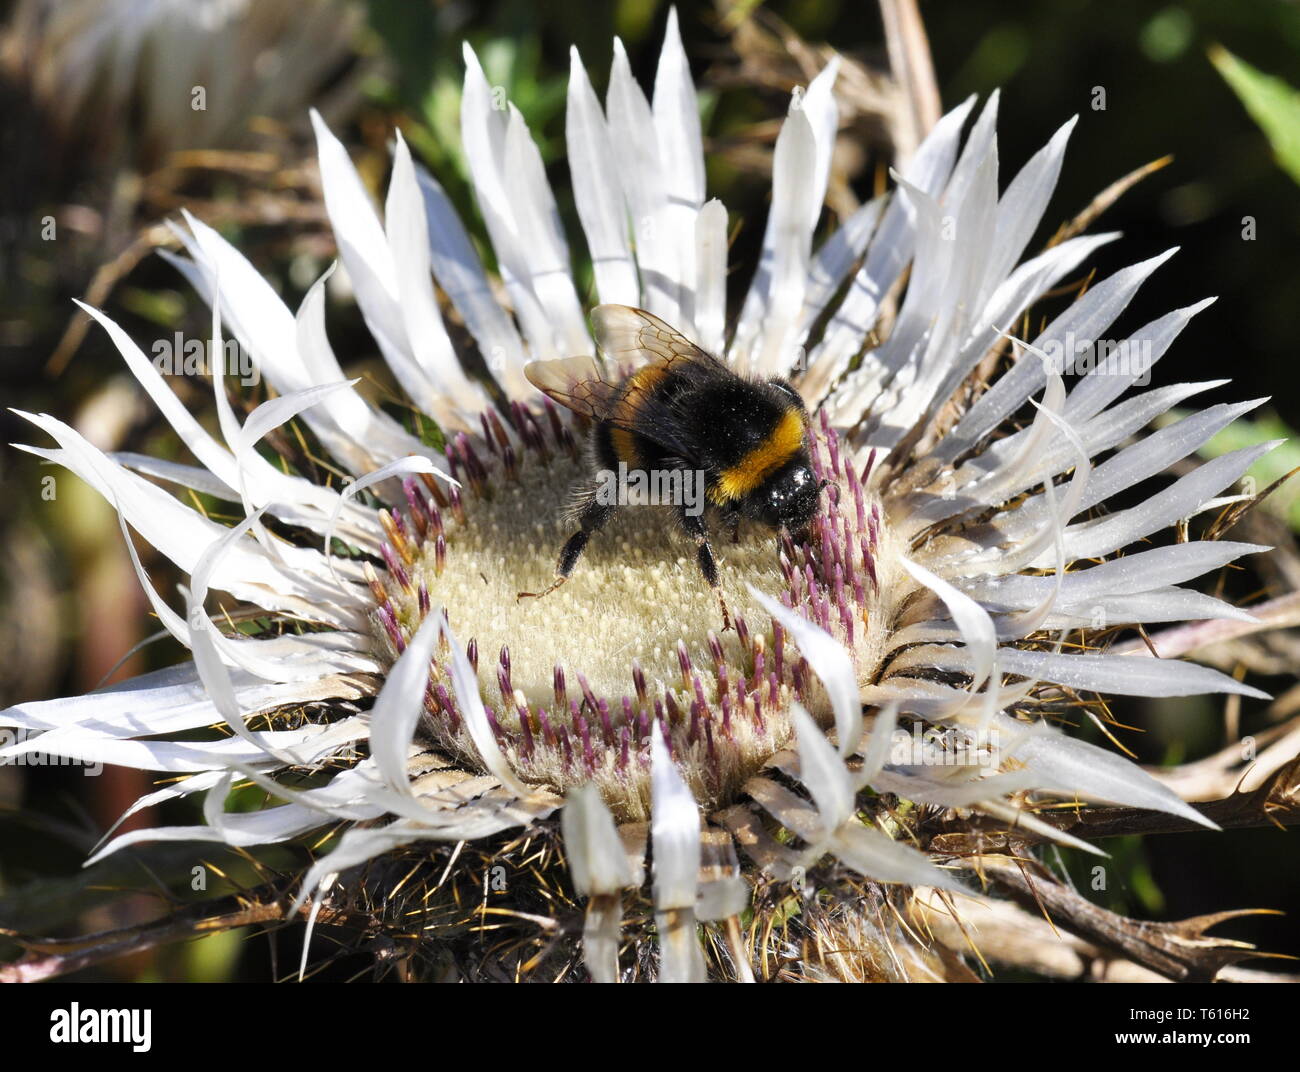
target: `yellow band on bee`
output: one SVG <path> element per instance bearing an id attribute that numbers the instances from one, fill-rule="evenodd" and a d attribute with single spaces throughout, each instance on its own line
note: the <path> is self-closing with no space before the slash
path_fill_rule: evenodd
<path id="1" fill-rule="evenodd" d="M 661 383 L 668 373 L 668 369 L 662 364 L 654 364 L 639 369 L 629 377 L 622 387 L 621 394 L 610 415 L 615 422 L 626 426 L 635 423 L 641 405 L 657 385 Z"/>
<path id="2" fill-rule="evenodd" d="M 626 463 L 629 469 L 641 469 L 641 460 L 634 433 L 618 426 L 613 426 L 609 429 L 611 442 L 618 459 Z"/>
<path id="3" fill-rule="evenodd" d="M 639 408 L 652 391 L 667 375 L 667 368 L 661 364 L 652 364 L 640 369 L 630 376 L 623 387 L 621 395 L 610 414 L 613 425 L 610 430 L 611 443 L 619 459 L 625 462 L 629 469 L 639 469 L 643 465 L 635 434 L 628 429 L 637 421 Z"/>
<path id="4" fill-rule="evenodd" d="M 784 413 L 780 421 L 761 444 L 750 451 L 736 464 L 724 470 L 709 494 L 715 505 L 739 498 L 757 488 L 769 474 L 787 462 L 803 445 L 805 427 L 802 415 L 794 408 Z"/>

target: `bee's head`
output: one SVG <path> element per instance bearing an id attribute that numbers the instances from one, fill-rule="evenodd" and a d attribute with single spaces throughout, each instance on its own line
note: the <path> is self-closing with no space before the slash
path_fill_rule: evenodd
<path id="1" fill-rule="evenodd" d="M 796 536 L 806 530 L 818 508 L 822 485 L 813 474 L 808 458 L 802 453 L 775 473 L 764 485 L 759 506 L 762 521 L 774 529 L 784 528 Z"/>

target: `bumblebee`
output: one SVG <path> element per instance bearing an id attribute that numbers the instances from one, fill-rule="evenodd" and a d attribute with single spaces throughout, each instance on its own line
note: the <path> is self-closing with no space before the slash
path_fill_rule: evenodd
<path id="1" fill-rule="evenodd" d="M 600 305 L 591 314 L 596 340 L 606 363 L 589 356 L 534 362 L 524 368 L 528 380 L 556 402 L 592 420 L 590 451 L 593 469 L 626 473 L 669 473 L 702 480 L 704 505 L 734 539 L 742 519 L 770 530 L 802 536 L 815 514 L 824 483 L 815 479 L 806 440 L 810 420 L 800 395 L 785 379 L 745 379 L 651 313 L 624 305 Z M 541 593 L 519 593 L 520 598 L 548 595 L 567 580 L 591 538 L 608 523 L 618 506 L 591 488 L 581 498 L 574 518 L 578 527 L 559 551 L 555 580 Z M 695 542 L 700 572 L 719 598 L 725 629 L 730 625 L 704 509 L 673 503 L 682 530 Z"/>

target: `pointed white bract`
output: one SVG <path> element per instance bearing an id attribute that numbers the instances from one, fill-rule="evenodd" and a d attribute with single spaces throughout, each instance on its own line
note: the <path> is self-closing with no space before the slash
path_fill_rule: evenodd
<path id="1" fill-rule="evenodd" d="M 847 769 L 821 731 L 803 707 L 797 703 L 791 708 L 796 730 L 796 738 L 800 760 L 800 776 L 816 805 L 822 822 L 828 832 L 838 829 L 853 813 L 856 794 Z"/>
<path id="2" fill-rule="evenodd" d="M 584 938 L 584 958 L 595 982 L 614 982 L 618 980 L 618 942 L 621 917 L 620 896 L 624 888 L 634 885 L 633 875 L 613 818 L 594 785 L 586 784 L 569 791 L 561 818 L 561 825 L 570 872 L 576 892 L 588 899 Z"/>
<path id="3" fill-rule="evenodd" d="M 704 977 L 703 960 L 695 934 L 695 907 L 698 890 L 701 858 L 700 816 L 697 803 L 669 754 L 660 723 L 656 721 L 652 730 L 652 812 L 651 835 L 654 852 L 654 898 L 662 959 L 659 982 L 701 982 Z"/>
<path id="4" fill-rule="evenodd" d="M 669 754 L 661 726 L 656 721 L 652 738 L 652 819 L 651 835 L 654 846 L 654 892 L 656 905 L 662 909 L 693 908 L 697 893 L 700 862 L 700 817 L 697 803 Z"/>
<path id="5" fill-rule="evenodd" d="M 629 240 L 629 217 L 620 187 L 607 179 L 619 166 L 604 114 L 575 46 L 571 51 L 571 69 L 568 90 L 566 135 L 571 181 L 579 218 L 584 230 L 600 299 L 604 303 L 635 305 L 641 301 L 636 262 Z"/>
<path id="6" fill-rule="evenodd" d="M 568 248 L 538 150 L 520 113 L 512 106 L 504 110 L 471 48 L 465 45 L 466 74 L 461 108 L 462 136 L 477 199 L 511 300 L 534 358 L 548 358 L 589 352 L 590 346 L 570 272 Z"/>
<path id="7" fill-rule="evenodd" d="M 424 710 L 424 694 L 428 676 L 428 667 L 441 632 L 441 618 L 430 614 L 423 622 L 405 651 L 392 666 L 370 712 L 370 755 L 381 778 L 394 792 L 415 800 L 408 775 L 407 762 L 416 728 Z"/>
<path id="8" fill-rule="evenodd" d="M 757 589 L 751 589 L 751 594 L 793 638 L 829 695 L 842 755 L 852 754 L 856 750 L 862 731 L 862 709 L 856 672 L 849 652 L 828 633 L 803 617 L 784 607 Z"/>
<path id="9" fill-rule="evenodd" d="M 632 884 L 632 877 L 623 845 L 619 839 L 613 818 L 595 788 L 587 784 L 570 792 L 563 815 L 562 828 L 575 888 L 581 895 L 590 897 L 615 893 Z"/>

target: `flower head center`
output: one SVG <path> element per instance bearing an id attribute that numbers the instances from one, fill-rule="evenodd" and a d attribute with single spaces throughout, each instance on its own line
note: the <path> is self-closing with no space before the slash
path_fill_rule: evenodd
<path id="1" fill-rule="evenodd" d="M 464 487 L 456 492 L 407 480 L 405 509 L 384 514 L 386 575 L 373 577 L 375 635 L 384 656 L 395 660 L 427 614 L 444 612 L 478 672 L 480 690 L 500 746 L 523 778 L 559 788 L 594 780 L 617 811 L 634 820 L 648 814 L 650 728 L 658 720 L 700 800 L 721 802 L 792 738 L 787 712 L 794 698 L 829 719 L 819 683 L 782 631 L 750 594 L 750 586 L 790 605 L 854 647 L 867 638 L 877 597 L 876 557 L 881 515 L 822 431 L 814 453 L 819 477 L 831 480 L 805 543 L 757 529 L 712 534 L 725 596 L 736 627 L 725 632 L 718 600 L 700 574 L 693 546 L 666 505 L 625 505 L 590 542 L 567 583 L 542 598 L 517 598 L 521 591 L 541 591 L 554 577 L 558 551 L 576 527 L 565 507 L 573 489 L 593 476 L 576 443 L 582 432 L 556 419 L 547 427 L 517 410 L 513 436 L 496 420 L 485 421 L 488 448 L 461 435 L 448 445 L 448 462 Z M 474 752 L 441 664 L 446 655 L 436 653 L 426 703 L 425 729 L 441 746 L 472 760 Z"/>

